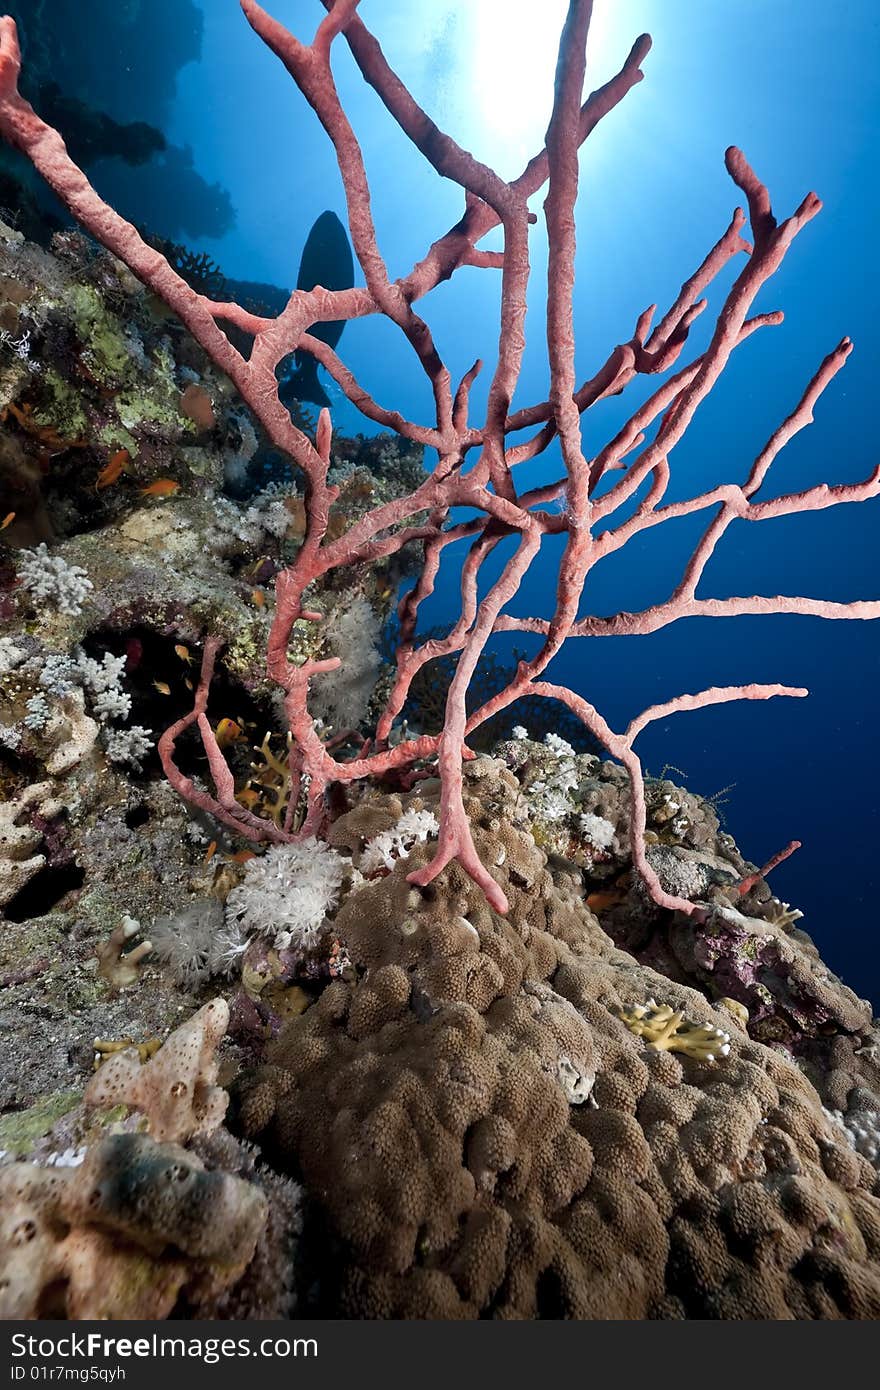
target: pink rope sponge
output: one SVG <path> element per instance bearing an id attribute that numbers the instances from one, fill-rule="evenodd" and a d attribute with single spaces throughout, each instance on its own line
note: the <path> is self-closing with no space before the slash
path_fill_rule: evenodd
<path id="1" fill-rule="evenodd" d="M 307 527 L 295 561 L 278 575 L 266 670 L 284 693 L 294 787 L 307 787 L 306 822 L 293 832 L 293 797 L 284 827 L 257 817 L 235 800 L 233 779 L 205 710 L 220 641 L 208 637 L 193 710 L 164 733 L 158 746 L 166 775 L 180 794 L 250 840 L 286 841 L 321 829 L 327 788 L 436 759 L 441 780 L 439 841 L 433 860 L 410 878 L 425 886 L 455 857 L 483 889 L 492 908 L 505 913 L 506 897 L 476 853 L 462 799 L 468 733 L 526 693 L 560 699 L 625 768 L 631 783 L 631 840 L 635 866 L 657 904 L 692 915 L 701 908 L 664 891 L 646 855 L 644 777 L 633 743 L 647 724 L 673 713 L 732 701 L 806 696 L 804 689 L 772 684 L 711 688 L 649 707 L 618 734 L 582 695 L 540 679 L 566 639 L 651 633 L 684 617 L 803 613 L 830 618 L 880 618 L 880 600 L 843 603 L 800 597 L 696 597 L 707 562 L 733 519 L 757 521 L 869 499 L 880 493 L 880 468 L 863 481 L 754 500 L 779 452 L 812 419 L 815 403 L 846 361 L 853 345 L 846 337 L 823 361 L 797 404 L 759 452 L 744 483 L 724 484 L 684 501 L 666 502 L 672 453 L 737 347 L 754 332 L 782 321 L 781 312 L 750 314 L 755 298 L 822 203 L 810 192 L 792 215 L 778 223 L 767 191 L 739 149 L 727 149 L 725 166 L 746 201 L 753 242 L 742 236 L 747 215 L 740 209 L 659 321 L 653 306 L 641 314 L 629 341 L 615 346 L 589 381 L 576 381 L 573 295 L 580 146 L 642 76 L 651 39 L 640 36 L 616 77 L 582 100 L 591 0 L 571 0 L 560 40 L 553 107 L 544 147 L 510 183 L 440 130 L 395 74 L 352 0 L 328 0 L 311 44 L 300 41 L 253 0 L 240 0 L 246 19 L 291 74 L 333 143 L 344 188 L 352 242 L 365 284 L 348 290 L 294 290 L 279 316 L 270 319 L 197 293 L 98 194 L 69 156 L 60 133 L 45 124 L 17 91 L 21 55 L 13 19 L 0 19 L 0 133 L 26 155 L 76 219 L 167 304 L 236 387 L 273 444 L 288 455 L 305 475 Z M 322 621 L 304 602 L 306 587 L 329 571 L 391 555 L 416 540 L 425 559 L 418 582 L 399 604 L 400 636 L 393 687 L 372 739 L 351 760 L 337 760 L 308 712 L 309 681 L 339 660 L 288 661 L 288 642 L 294 621 Z M 363 155 L 333 82 L 330 50 L 340 38 L 394 120 L 435 171 L 463 189 L 465 207 L 458 222 L 433 241 L 407 275 L 392 281 L 377 242 Z M 314 441 L 295 426 L 278 396 L 275 368 L 294 349 L 312 354 L 366 418 L 438 453 L 436 469 L 409 496 L 378 506 L 337 539 L 329 538 L 331 420 L 323 409 Z M 470 420 L 469 392 L 482 364 L 478 359 L 455 388 L 417 303 L 463 265 L 501 272 L 501 299 L 497 357 L 482 423 Z M 704 512 L 707 525 L 670 597 L 637 613 L 577 617 L 584 581 L 597 563 L 655 525 Z M 383 314 L 403 332 L 433 390 L 433 421 L 420 424 L 375 401 L 330 348 L 308 331 L 315 323 Z M 550 399 L 513 410 L 512 403 L 522 365 L 529 262 L 530 197 L 544 187 L 549 259 L 546 306 Z M 459 652 L 441 733 L 392 743 L 389 737 L 415 675 L 428 660 Z M 487 643 L 498 632 L 528 632 L 543 639 L 536 655 L 521 662 L 506 687 L 468 717 L 465 693 Z M 461 572 L 461 616 L 445 639 L 416 643 L 419 606 L 433 590 L 444 548 L 463 537 L 471 541 Z M 641 374 L 666 377 L 592 459 L 584 451 L 580 417 L 600 400 L 622 392 Z M 565 537 L 551 618 L 513 617 L 507 609 L 546 537 Z M 704 352 L 680 366 L 690 327 L 707 305 L 702 293 L 730 261 L 744 256 Z M 193 723 L 201 734 L 214 783 L 213 795 L 197 788 L 175 763 L 175 741 Z M 551 485 L 519 492 L 515 470 L 555 441 L 559 442 L 565 474 Z M 499 542 L 512 536 L 517 542 L 498 579 L 479 597 L 480 568 Z M 253 338 L 247 358 L 226 337 L 224 323 Z M 477 243 L 499 225 L 503 251 L 481 251 Z M 455 521 L 459 506 L 477 511 L 476 520 Z M 644 484 L 644 496 L 620 515 Z"/>

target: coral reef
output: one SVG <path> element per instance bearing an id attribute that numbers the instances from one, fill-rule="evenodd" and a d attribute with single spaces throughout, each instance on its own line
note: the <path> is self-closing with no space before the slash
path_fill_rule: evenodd
<path id="1" fill-rule="evenodd" d="M 754 299 L 820 205 L 813 195 L 777 225 L 764 186 L 735 149 L 727 168 L 748 202 L 755 245 L 745 243 L 741 211 L 655 327 L 648 312 L 589 382 L 575 385 L 571 298 L 577 147 L 640 77 L 649 42 L 640 39 L 618 75 L 580 105 L 589 3 L 570 0 L 547 148 L 508 184 L 435 129 L 394 76 L 350 0 L 328 0 L 313 44 L 301 45 L 252 0 L 242 0 L 248 20 L 299 81 L 337 148 L 363 286 L 307 284 L 268 308 L 225 279 L 209 258 L 140 234 L 103 203 L 20 93 L 16 26 L 0 20 L 0 132 L 27 154 L 97 243 L 66 229 L 42 247 L 0 222 L 0 1317 L 216 1319 L 289 1317 L 770 1319 L 880 1318 L 880 1020 L 829 969 L 767 878 L 795 845 L 756 867 L 718 822 L 717 801 L 643 769 L 632 744 L 649 721 L 725 701 L 806 693 L 781 685 L 714 688 L 649 708 L 620 735 L 577 693 L 541 679 L 564 640 L 648 632 L 686 616 L 786 612 L 840 618 L 878 616 L 876 602 L 695 597 L 706 565 L 728 526 L 874 497 L 880 480 L 753 500 L 783 445 L 803 428 L 851 349 L 844 339 L 738 485 L 668 503 L 669 456 L 736 347 L 779 315 L 749 316 Z M 465 190 L 465 215 L 401 281 L 391 282 L 376 244 L 358 150 L 330 78 L 330 49 L 343 40 L 393 116 L 438 170 Z M 455 390 L 417 301 L 463 266 L 502 271 L 502 337 L 483 424 L 468 415 L 477 362 Z M 581 591 L 592 566 L 656 524 L 712 509 L 714 514 L 670 599 L 634 615 L 578 616 Z M 372 400 L 334 352 L 343 322 L 375 313 L 401 328 L 430 384 L 436 419 L 424 426 Z M 549 400 L 513 411 L 528 273 L 529 199 L 547 181 Z M 343 438 L 291 396 L 292 365 L 316 384 L 318 363 L 379 434 Z M 645 375 L 670 373 L 592 460 L 581 449 L 580 414 Z M 556 611 L 533 619 L 505 611 L 543 544 L 563 543 Z M 416 634 L 448 545 L 466 541 L 460 621 Z M 744 255 L 705 351 L 681 365 L 704 288 Z M 514 468 L 560 443 L 566 477 L 520 493 Z M 538 639 L 537 653 L 505 666 L 486 645 L 504 632 Z M 493 583 L 482 563 L 511 540 Z M 504 251 L 477 246 L 499 224 Z M 95 139 L 136 138 L 100 122 Z"/>
<path id="2" fill-rule="evenodd" d="M 107 1137 L 87 1128 L 106 1113 L 143 1147 L 119 1150 L 144 1181 L 177 1162 L 197 1195 L 205 1182 L 201 1162 L 235 1201 L 233 1178 L 257 1186 L 268 1214 L 248 1268 L 224 1285 L 211 1258 L 176 1242 L 161 1255 L 113 1214 L 100 1227 L 105 1268 L 106 1307 L 145 1317 L 169 1307 L 178 1316 L 270 1316 L 279 1309 L 363 1317 L 876 1317 L 880 1308 L 880 1195 L 871 1136 L 880 1108 L 879 1031 L 868 1009 L 826 971 L 804 933 L 777 916 L 768 886 L 743 859 L 708 803 L 663 779 L 648 785 L 656 862 L 698 867 L 687 883 L 715 907 L 774 933 L 788 950 L 752 971 L 753 1016 L 709 970 L 688 975 L 669 950 L 675 931 L 709 932 L 709 927 L 658 909 L 631 871 L 625 776 L 611 763 L 519 737 L 466 768 L 466 803 L 476 844 L 512 903 L 503 918 L 457 865 L 421 890 L 406 878 L 433 850 L 440 783 L 424 778 L 408 792 L 367 791 L 340 809 L 327 834 L 341 871 L 311 951 L 279 949 L 265 934 L 269 901 L 231 910 L 250 945 L 232 961 L 234 1039 L 215 1052 L 227 1015 L 221 999 L 207 1005 L 154 1052 L 151 997 L 173 1010 L 175 968 L 146 955 L 136 983 L 100 1001 L 104 1057 L 85 1091 L 40 1097 L 39 1071 L 19 1082 L 17 1131 L 0 1123 L 0 1147 L 20 1156 L 12 1178 L 40 1231 L 46 1179 L 20 1164 L 28 1158 L 65 1189 Z M 60 1269 L 68 1316 L 95 1312 L 67 1257 L 95 1233 L 62 1216 L 51 1227 L 71 1244 L 47 1249 L 47 1269 Z M 207 876 L 227 898 L 257 859 L 213 869 L 211 858 L 191 899 L 218 935 L 223 929 L 223 902 L 204 893 Z M 262 1146 L 260 1156 L 216 1126 L 226 1108 L 217 1065 L 236 1077 L 228 1124 Z M 130 1271 L 151 1260 L 150 1307 L 127 1304 Z M 553 821 L 529 779 L 546 780 L 563 760 Z M 41 1047 L 42 1024 L 18 1018 L 14 1051 Z M 38 998 L 77 979 L 63 953 Z M 58 1010 L 55 1032 L 85 1025 Z M 304 1189 L 307 1219 L 300 1233 L 300 1198 L 290 1179 Z M 6 991 L 13 1000 L 29 997 L 25 981 Z M 662 1050 L 674 1035 L 685 1036 L 682 1051 Z M 145 915 L 141 934 L 158 935 Z"/>
<path id="3" fill-rule="evenodd" d="M 715 806 L 664 777 L 646 782 L 647 853 L 662 879 L 707 904 L 702 921 L 658 908 L 633 872 L 627 778 L 618 764 L 574 751 L 556 734 L 536 743 L 524 731 L 466 767 L 466 804 L 478 850 L 512 903 L 507 918 L 495 914 L 471 879 L 454 865 L 422 890 L 406 881 L 437 843 L 439 781 L 422 778 L 409 791 L 349 790 L 327 831 L 328 845 L 298 859 L 316 900 L 272 866 L 293 852 L 283 844 L 256 860 L 210 849 L 211 822 L 199 827 L 164 782 L 107 766 L 94 740 L 71 770 L 10 804 L 18 854 L 44 859 L 29 884 L 74 853 L 82 878 L 48 910 L 8 918 L 0 942 L 0 1025 L 4 1030 L 3 1104 L 17 1109 L 0 1120 L 5 1205 L 42 1234 L 36 1284 L 11 1283 L 15 1308 L 75 1315 L 273 1316 L 297 1307 L 325 1315 L 471 1317 L 876 1317 L 878 1308 L 876 1116 L 880 1111 L 879 1033 L 869 1008 L 827 971 L 805 933 L 719 824 Z M 198 1202 L 205 1193 L 267 1213 L 247 1269 L 233 1271 L 176 1234 L 163 1249 L 116 1211 L 82 1223 L 75 1194 L 85 1165 L 126 1164 L 136 1188 L 174 1167 Z M 86 698 L 117 705 L 132 679 L 97 656 Z M 222 1040 L 227 1005 L 207 1004 L 155 1051 L 208 982 L 227 980 L 234 1037 Z M 215 1126 L 226 1106 L 217 1068 L 236 1079 L 229 1124 L 261 1144 L 261 1155 Z M 23 635 L 4 647 L 10 678 L 27 684 L 32 638 Z M 285 892 L 310 923 L 310 944 L 283 940 Z M 652 998 L 665 1005 L 652 1039 L 627 1027 Z M 124 978 L 104 979 L 95 951 L 105 942 L 113 971 L 140 951 Z M 676 1053 L 657 1048 L 681 1028 L 696 1044 Z M 149 1271 L 147 1302 L 131 1302 L 133 1276 Z M 94 1038 L 103 1061 L 90 1080 Z"/>
<path id="4" fill-rule="evenodd" d="M 510 900 L 510 914 L 499 917 L 457 865 L 420 891 L 407 883 L 407 870 L 426 860 L 430 848 L 420 842 L 387 873 L 352 890 L 333 920 L 358 972 L 351 982 L 336 981 L 270 1046 L 265 1064 L 239 1085 L 238 1122 L 264 1144 L 273 1161 L 298 1174 L 324 1213 L 321 1311 L 358 1317 L 875 1318 L 880 1310 L 880 1191 L 875 1170 L 851 1145 L 792 1056 L 754 1041 L 731 1013 L 713 1007 L 697 989 L 669 980 L 615 947 L 583 900 L 582 869 L 536 846 L 517 780 L 501 762 L 481 759 L 466 768 L 466 798 L 475 842 Z M 373 833 L 398 814 L 400 804 L 374 793 L 333 824 L 333 839 L 359 858 Z M 681 1051 L 667 1051 L 671 1021 L 685 1017 Z M 439 785 L 423 782 L 417 792 L 423 806 L 435 806 Z M 646 1016 L 644 1000 L 653 994 L 669 1002 Z"/>
<path id="5" fill-rule="evenodd" d="M 36 247 L 9 227 L 0 229 L 0 314 L 11 340 L 0 342 L 1 402 L 13 406 L 0 427 L 0 516 L 15 515 L 0 531 L 0 972 L 0 1029 L 16 1044 L 0 1050 L 0 1107 L 27 1107 L 44 1097 L 75 1090 L 91 1064 L 92 1038 L 161 1037 L 192 1008 L 191 991 L 226 974 L 243 940 L 232 924 L 215 933 L 212 915 L 244 873 L 236 848 L 209 818 L 192 816 L 158 776 L 155 736 L 188 707 L 205 628 L 227 634 L 222 673 L 209 713 L 216 728 L 234 730 L 228 750 L 241 796 L 256 777 L 254 744 L 282 718 L 264 669 L 264 650 L 275 604 L 273 576 L 304 539 L 302 487 L 195 342 L 113 258 L 73 232 L 55 237 L 52 250 Z M 384 683 L 370 639 L 387 614 L 398 579 L 413 557 L 397 556 L 369 571 L 333 576 L 322 593 L 329 614 L 360 616 L 351 640 L 360 658 L 322 681 L 325 701 L 366 700 Z M 384 435 L 336 441 L 340 492 L 333 524 L 345 529 L 370 505 L 410 490 L 422 469 L 420 447 Z M 73 576 L 72 604 L 37 592 L 29 576 Z M 154 950 L 131 960 L 131 943 L 117 936 L 125 916 L 140 923 Z M 326 635 L 302 625 L 290 648 L 302 658 L 325 653 Z M 193 388 L 210 401 L 213 427 L 189 418 Z M 191 902 L 205 907 L 202 937 L 194 943 L 187 913 Z M 180 482 L 172 493 L 143 495 L 162 478 Z M 197 780 L 208 770 L 196 752 L 185 765 Z M 283 825 L 291 788 L 288 777 L 277 812 Z M 173 949 L 163 922 L 179 922 Z"/>
<path id="6" fill-rule="evenodd" d="M 412 881 L 424 884 L 456 858 L 501 912 L 506 904 L 496 881 L 476 854 L 463 804 L 462 764 L 470 731 L 524 697 L 559 701 L 621 765 L 631 781 L 630 838 L 635 867 L 658 906 L 701 917 L 704 907 L 663 884 L 645 853 L 645 777 L 633 744 L 646 726 L 671 714 L 741 700 L 804 697 L 805 689 L 776 683 L 713 687 L 650 706 L 617 733 L 582 694 L 541 679 L 566 639 L 649 633 L 687 617 L 790 613 L 834 619 L 880 617 L 880 601 L 841 603 L 798 596 L 697 598 L 697 590 L 717 545 L 735 520 L 761 521 L 870 499 L 880 494 L 880 468 L 860 482 L 811 488 L 754 501 L 785 444 L 812 422 L 814 406 L 846 362 L 853 345 L 847 337 L 825 358 L 797 402 L 754 460 L 745 480 L 670 503 L 670 456 L 736 350 L 755 330 L 780 322 L 779 313 L 749 314 L 761 289 L 777 272 L 795 239 L 822 208 L 814 192 L 782 223 L 772 214 L 770 193 L 737 147 L 726 150 L 726 169 L 748 205 L 753 243 L 742 237 L 747 215 L 741 208 L 656 326 L 654 305 L 640 315 L 631 342 L 614 348 L 592 380 L 576 385 L 573 292 L 580 145 L 641 77 L 651 39 L 641 35 L 617 76 L 582 103 L 592 0 L 572 0 L 562 33 L 547 144 L 512 183 L 478 161 L 432 122 L 387 63 L 376 40 L 347 0 L 333 0 L 310 45 L 304 44 L 253 0 L 241 0 L 245 17 L 299 85 L 335 147 L 355 251 L 366 285 L 353 289 L 347 275 L 327 288 L 307 275 L 276 317 L 200 293 L 91 187 L 58 136 L 21 94 L 22 60 L 15 20 L 7 16 L 0 30 L 0 134 L 29 160 L 72 215 L 181 319 L 215 368 L 228 376 L 273 445 L 297 465 L 305 481 L 305 535 L 294 559 L 277 574 L 275 618 L 267 635 L 266 674 L 279 686 L 291 740 L 290 769 L 306 796 L 305 832 L 321 830 L 330 786 L 409 767 L 435 755 L 444 787 L 436 853 Z M 414 540 L 423 546 L 424 568 L 416 587 L 401 600 L 396 676 L 376 726 L 375 746 L 362 744 L 358 756 L 339 759 L 308 708 L 310 682 L 344 666 L 337 652 L 318 658 L 289 650 L 296 628 L 326 619 L 306 591 L 335 571 L 396 554 Z M 392 284 L 377 242 L 362 152 L 344 110 L 331 72 L 331 50 L 339 35 L 392 116 L 438 174 L 456 182 L 467 197 L 465 215 L 404 278 Z M 325 407 L 313 438 L 289 414 L 277 371 L 293 354 L 321 364 L 365 417 L 438 452 L 438 468 L 408 495 L 371 509 L 340 534 L 330 515 L 340 489 L 331 479 L 332 423 Z M 478 359 L 453 391 L 451 374 L 414 303 L 465 265 L 502 270 L 499 348 L 482 427 L 469 421 L 470 389 L 483 363 Z M 204 713 L 222 633 L 207 641 L 194 707 L 164 732 L 158 749 L 166 775 L 182 796 L 252 841 L 280 842 L 298 832 L 258 815 L 236 798 L 234 775 Z M 577 618 L 585 583 L 597 564 L 654 526 L 715 509 L 670 597 L 640 612 Z M 378 404 L 341 361 L 333 348 L 347 319 L 373 314 L 386 316 L 404 334 L 432 388 L 436 423 L 426 427 Z M 707 349 L 655 390 L 591 459 L 584 452 L 581 415 L 608 394 L 619 394 L 638 376 L 677 366 L 693 322 L 706 306 L 701 292 L 741 253 L 748 259 L 726 295 Z M 546 314 L 550 400 L 510 411 L 522 365 L 529 268 L 529 197 L 545 184 L 549 265 Z M 418 670 L 432 659 L 461 654 L 448 691 L 441 732 L 388 742 Z M 444 640 L 415 643 L 418 608 L 432 591 L 444 548 L 472 537 L 461 580 L 462 616 Z M 497 632 L 527 632 L 543 638 L 539 648 L 481 708 L 468 714 L 468 687 L 488 643 Z M 553 614 L 519 618 L 505 611 L 546 540 L 565 537 Z M 512 470 L 541 452 L 558 439 L 565 476 L 519 496 Z M 178 739 L 193 727 L 199 732 L 215 790 L 198 787 L 179 765 Z M 484 562 L 504 535 L 517 546 L 482 598 L 477 583 Z M 352 709 L 362 718 L 367 700 L 349 689 L 330 706 L 338 719 Z M 500 223 L 504 250 L 480 251 L 476 243 Z M 253 340 L 246 356 L 223 329 L 224 323 Z M 174 479 L 161 479 L 147 490 L 163 496 L 180 488 Z M 463 506 L 478 510 L 477 521 L 460 522 L 454 512 Z M 625 506 L 646 482 L 649 491 L 631 514 Z M 508 442 L 521 429 L 534 431 L 524 443 Z M 118 376 L 125 371 L 118 358 L 103 365 Z M 480 455 L 467 473 L 463 466 L 474 447 Z"/>

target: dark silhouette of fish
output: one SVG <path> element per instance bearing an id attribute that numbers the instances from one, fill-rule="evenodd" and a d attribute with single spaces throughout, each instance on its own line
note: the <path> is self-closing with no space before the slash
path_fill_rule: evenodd
<path id="1" fill-rule="evenodd" d="M 310 230 L 303 250 L 297 282 L 297 289 L 310 290 L 318 285 L 330 290 L 345 290 L 354 286 L 354 262 L 348 236 L 341 222 L 334 212 L 327 210 L 320 215 Z M 322 407 L 330 405 L 330 401 L 318 379 L 318 364 L 310 354 L 297 351 L 294 355 L 294 368 L 279 382 L 279 396 L 288 408 L 293 401 L 306 401 Z M 345 324 L 344 319 L 313 324 L 308 332 L 334 349 L 338 343 Z"/>

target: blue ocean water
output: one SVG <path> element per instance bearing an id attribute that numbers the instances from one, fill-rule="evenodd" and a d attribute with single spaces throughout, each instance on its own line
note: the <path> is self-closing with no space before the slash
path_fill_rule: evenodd
<path id="1" fill-rule="evenodd" d="M 588 84 L 605 82 L 643 30 L 655 38 L 642 82 L 593 134 L 583 157 L 576 292 L 578 378 L 590 376 L 615 342 L 628 340 L 639 312 L 652 301 L 665 307 L 723 229 L 738 196 L 722 165 L 727 144 L 742 145 L 784 217 L 814 187 L 826 204 L 759 299 L 757 310 L 783 308 L 786 321 L 742 346 L 673 458 L 672 497 L 683 497 L 744 475 L 767 436 L 794 404 L 824 355 L 847 333 L 856 350 L 817 407 L 815 422 L 779 458 L 761 497 L 817 484 L 861 480 L 877 465 L 875 230 L 880 212 L 873 137 L 880 93 L 876 53 L 880 16 L 871 0 L 832 7 L 810 0 L 747 0 L 735 7 L 682 0 L 597 0 Z M 869 623 L 783 617 L 687 621 L 649 637 L 570 643 L 550 675 L 585 694 L 618 729 L 646 705 L 710 685 L 776 681 L 810 687 L 810 700 L 731 705 L 660 721 L 643 735 L 638 750 L 651 772 L 672 764 L 704 795 L 728 787 L 725 821 L 746 855 L 760 864 L 793 837 L 804 847 L 772 876 L 777 894 L 798 906 L 826 961 L 860 994 L 880 1000 L 877 683 L 880 672 L 880 628 Z M 76 92 L 118 121 L 146 121 L 161 128 L 169 149 L 140 166 L 103 158 L 89 171 L 98 188 L 127 215 L 211 255 L 230 277 L 291 286 L 308 229 L 326 207 L 345 215 L 332 149 L 290 78 L 247 26 L 234 0 L 152 0 L 147 8 L 96 0 L 87 12 L 62 0 L 21 0 L 12 7 L 27 29 L 56 22 L 77 33 Z M 540 144 L 549 111 L 556 34 L 565 4 L 478 0 L 371 0 L 362 10 L 401 75 L 423 104 L 466 146 L 511 177 Z M 878 596 L 880 500 L 731 530 L 705 572 L 700 595 L 795 593 L 844 601 Z M 364 148 L 380 244 L 392 274 L 403 274 L 461 211 L 460 190 L 436 177 L 397 130 L 340 45 L 335 67 L 339 89 Z M 656 528 L 589 578 L 582 611 L 638 609 L 669 593 L 700 530 L 698 521 Z M 454 377 L 480 355 L 488 364 L 472 399 L 479 412 L 497 341 L 498 280 L 493 272 L 465 269 L 421 306 Z M 386 323 L 366 319 L 347 326 L 339 350 L 377 400 L 429 421 L 431 396 L 403 339 Z M 546 253 L 537 197 L 527 350 L 517 405 L 546 398 Z M 511 611 L 547 615 L 552 607 L 558 551 L 550 548 L 528 577 Z M 598 407 L 585 422 L 586 449 L 596 451 L 654 382 Z M 457 556 L 451 555 L 424 622 L 445 623 L 457 613 Z M 274 0 L 273 13 L 308 38 L 324 10 L 315 0 Z M 702 347 L 731 271 L 710 291 L 710 310 L 694 329 L 691 352 Z M 529 482 L 559 476 L 555 449 L 533 464 Z M 361 422 L 333 390 L 335 424 L 351 433 Z"/>

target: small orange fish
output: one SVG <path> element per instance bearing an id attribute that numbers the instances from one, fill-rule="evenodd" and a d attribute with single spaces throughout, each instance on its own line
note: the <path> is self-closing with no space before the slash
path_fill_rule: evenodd
<path id="1" fill-rule="evenodd" d="M 211 859 L 217 850 L 218 845 L 216 840 L 212 840 L 209 845 L 203 858 L 203 863 L 208 863 Z"/>
<path id="2" fill-rule="evenodd" d="M 193 660 L 192 655 L 187 647 L 183 644 L 175 644 L 174 649 L 177 656 L 188 665 L 191 665 Z"/>
<path id="3" fill-rule="evenodd" d="M 594 910 L 602 910 L 619 904 L 624 898 L 624 894 L 620 891 L 599 891 L 591 894 L 586 898 L 587 905 Z"/>
<path id="4" fill-rule="evenodd" d="M 254 789 L 250 787 L 245 787 L 241 792 L 237 793 L 235 799 L 248 810 L 253 810 L 259 805 L 260 799 L 259 793 Z"/>
<path id="5" fill-rule="evenodd" d="M 229 861 L 239 864 L 243 864 L 256 857 L 254 853 L 246 850 L 242 850 L 235 853 L 228 857 Z"/>
<path id="6" fill-rule="evenodd" d="M 266 600 L 265 595 L 263 591 L 259 589 L 253 589 L 251 595 L 251 600 L 253 604 L 259 608 L 264 607 Z"/>
<path id="7" fill-rule="evenodd" d="M 242 735 L 242 728 L 235 720 L 224 717 L 219 722 L 216 728 L 215 735 L 219 746 L 223 748 L 237 741 Z"/>
<path id="8" fill-rule="evenodd" d="M 184 678 L 184 683 L 187 689 L 194 692 L 194 686 L 192 681 L 188 678 Z"/>
<path id="9" fill-rule="evenodd" d="M 145 488 L 141 489 L 141 495 L 156 497 L 165 497 L 173 495 L 180 490 L 180 483 L 170 478 L 162 478 L 155 481 Z"/>
<path id="10" fill-rule="evenodd" d="M 160 693 L 166 696 L 170 696 L 171 692 L 171 689 L 167 682 L 153 680 L 152 684 Z"/>
<path id="11" fill-rule="evenodd" d="M 123 448 L 112 454 L 106 465 L 98 475 L 95 486 L 97 491 L 114 484 L 128 466 L 131 461 L 129 452 Z"/>
<path id="12" fill-rule="evenodd" d="M 10 511 L 4 518 L 2 522 L 0 522 L 0 531 L 5 530 L 11 523 L 14 519 L 16 515 L 16 511 Z"/>
<path id="13" fill-rule="evenodd" d="M 24 430 L 52 451 L 62 452 L 67 449 L 85 447 L 86 441 L 81 439 L 66 440 L 58 434 L 52 426 L 39 424 L 34 415 L 34 408 L 32 404 L 25 403 L 20 407 L 10 401 L 3 413 L 4 421 L 8 411 Z"/>

